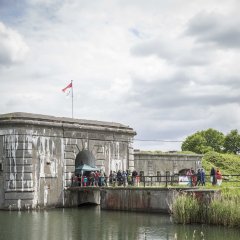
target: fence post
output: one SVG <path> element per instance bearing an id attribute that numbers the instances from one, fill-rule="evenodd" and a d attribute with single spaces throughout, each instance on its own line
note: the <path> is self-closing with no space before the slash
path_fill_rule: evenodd
<path id="1" fill-rule="evenodd" d="M 165 185 L 167 188 L 168 182 L 167 184 L 168 180 L 168 176 L 167 175 L 168 171 L 165 172 L 166 181 L 166 185 Z"/>
<path id="2" fill-rule="evenodd" d="M 145 176 L 143 176 L 144 186 L 145 188 Z"/>

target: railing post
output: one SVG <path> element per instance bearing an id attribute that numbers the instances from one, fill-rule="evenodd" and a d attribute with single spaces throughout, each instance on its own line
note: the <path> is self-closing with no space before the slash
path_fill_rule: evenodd
<path id="1" fill-rule="evenodd" d="M 166 170 L 165 174 L 166 180 L 166 184 L 165 182 L 166 186 L 165 184 L 166 188 L 168 184 L 167 181 L 168 183 L 168 178 L 167 174 L 168 172 Z"/>

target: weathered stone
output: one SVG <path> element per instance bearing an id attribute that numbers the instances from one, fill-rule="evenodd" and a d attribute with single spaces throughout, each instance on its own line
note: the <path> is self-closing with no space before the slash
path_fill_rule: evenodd
<path id="1" fill-rule="evenodd" d="M 66 165 L 67 166 L 75 166 L 75 159 L 65 159 Z"/>
<path id="2" fill-rule="evenodd" d="M 64 157 L 66 159 L 74 159 L 75 161 L 76 157 L 76 153 L 70 152 L 65 152 Z"/>
<path id="3" fill-rule="evenodd" d="M 11 189 L 12 191 L 14 188 L 14 191 L 22 191 L 27 190 L 25 189 L 32 190 L 33 188 L 33 180 L 28 180 L 24 179 L 22 180 L 16 180 L 14 183 L 9 180 L 6 180 L 7 190 Z"/>
<path id="4" fill-rule="evenodd" d="M 75 172 L 75 165 L 73 166 L 66 166 L 66 172 Z"/>
<path id="5" fill-rule="evenodd" d="M 11 180 L 15 181 L 26 180 L 32 180 L 33 176 L 33 174 L 31 173 L 20 173 L 22 172 L 16 173 L 11 172 L 13 173 L 8 172 L 10 173 L 7 172 L 6 175 L 5 180 L 7 181 Z"/>
<path id="6" fill-rule="evenodd" d="M 20 192 L 5 192 L 5 199 L 8 200 L 19 200 L 17 199 L 25 200 L 29 200 L 33 199 L 33 197 L 34 193 L 32 192 L 24 192 L 18 191 Z"/>
<path id="7" fill-rule="evenodd" d="M 164 175 L 168 170 L 171 174 L 175 173 L 179 173 L 181 170 L 193 168 L 195 171 L 199 168 L 201 168 L 201 163 L 202 155 L 194 154 L 190 155 L 190 154 L 165 153 L 149 152 L 145 152 L 135 151 L 134 154 L 134 164 L 135 168 L 138 172 L 143 171 L 144 175 L 148 175 L 157 176 L 157 172 L 164 172 Z M 131 164 L 130 162 L 129 165 Z"/>
<path id="8" fill-rule="evenodd" d="M 14 159 L 10 157 L 11 158 L 5 157 L 5 166 L 15 165 L 13 164 L 17 163 L 19 165 L 32 165 L 32 158 L 33 157 L 29 158 L 24 157 L 24 159 L 21 157 L 17 157 Z"/>
<path id="9" fill-rule="evenodd" d="M 31 165 L 27 165 L 23 164 L 25 165 L 16 165 L 16 167 L 14 166 L 7 165 L 5 168 L 5 172 L 10 173 L 10 172 L 12 173 L 16 172 L 20 173 L 24 172 L 25 173 L 32 173 L 33 169 L 33 166 Z"/>

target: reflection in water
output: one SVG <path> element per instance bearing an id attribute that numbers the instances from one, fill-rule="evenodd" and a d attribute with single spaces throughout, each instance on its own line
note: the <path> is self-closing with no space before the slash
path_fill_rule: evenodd
<path id="1" fill-rule="evenodd" d="M 0 240 L 24 239 L 45 240 L 75 240 L 80 239 L 89 240 L 112 239 L 110 240 L 124 239 L 135 240 L 144 239 L 173 240 L 177 238 L 178 240 L 191 239 L 202 239 L 201 231 L 205 240 L 213 239 L 224 240 L 239 240 L 240 230 L 221 227 L 217 227 L 201 225 L 180 225 L 172 224 L 169 215 L 141 213 L 113 211 L 101 211 L 99 207 L 84 207 L 77 209 L 59 209 L 44 211 L 22 212 L 10 212 L 0 211 Z"/>

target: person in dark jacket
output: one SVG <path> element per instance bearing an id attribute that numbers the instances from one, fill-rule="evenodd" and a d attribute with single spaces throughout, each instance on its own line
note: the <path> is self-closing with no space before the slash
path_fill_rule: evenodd
<path id="1" fill-rule="evenodd" d="M 201 174 L 201 182 L 202 186 L 205 186 L 205 172 L 203 168 L 202 168 L 200 172 Z"/>
<path id="2" fill-rule="evenodd" d="M 213 166 L 210 172 L 210 178 L 212 185 L 216 185 L 216 172 L 214 168 Z"/>
<path id="3" fill-rule="evenodd" d="M 201 171 L 202 170 L 198 169 L 197 174 L 197 185 L 199 186 L 201 183 Z"/>

